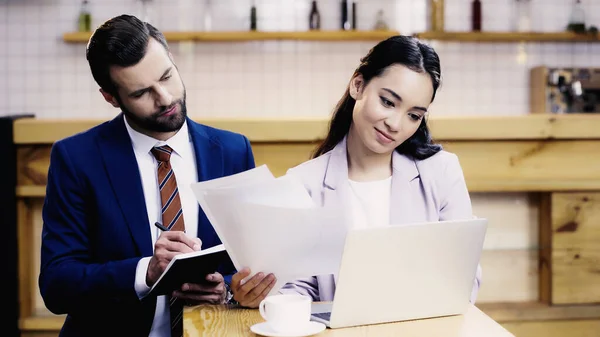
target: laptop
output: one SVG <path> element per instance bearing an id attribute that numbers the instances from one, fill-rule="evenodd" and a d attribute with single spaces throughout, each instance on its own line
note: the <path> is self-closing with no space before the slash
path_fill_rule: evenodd
<path id="1" fill-rule="evenodd" d="M 321 322 L 330 328 L 338 328 L 463 314 L 468 307 L 471 293 L 482 250 L 488 222 L 486 218 L 446 221 L 350 230 L 347 235 L 341 262 L 333 301 L 329 303 L 313 303 L 311 320 Z"/>

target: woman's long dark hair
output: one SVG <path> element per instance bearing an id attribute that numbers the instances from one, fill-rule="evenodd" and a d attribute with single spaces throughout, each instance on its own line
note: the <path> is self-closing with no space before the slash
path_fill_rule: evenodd
<path id="1" fill-rule="evenodd" d="M 352 79 L 360 74 L 364 78 L 364 87 L 375 77 L 380 76 L 388 66 L 399 64 L 419 73 L 427 72 L 431 77 L 433 88 L 433 93 L 431 101 L 433 101 L 440 83 L 441 74 L 439 57 L 433 48 L 421 42 L 416 37 L 406 36 L 393 36 L 379 43 L 369 51 L 367 55 L 361 59 L 361 63 L 354 73 Z M 329 131 L 323 142 L 317 148 L 311 157 L 315 158 L 333 149 L 348 133 L 352 123 L 355 101 L 350 95 L 348 87 L 336 107 L 329 125 Z M 415 134 L 396 148 L 399 153 L 407 155 L 417 159 L 425 159 L 442 150 L 441 145 L 433 143 L 425 118 L 423 118 Z"/>

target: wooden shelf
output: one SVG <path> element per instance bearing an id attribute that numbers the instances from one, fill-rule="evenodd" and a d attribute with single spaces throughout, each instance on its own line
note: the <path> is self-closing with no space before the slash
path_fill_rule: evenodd
<path id="1" fill-rule="evenodd" d="M 396 31 L 335 31 L 269 32 L 253 31 L 207 32 L 197 31 L 165 32 L 164 35 L 169 42 L 231 42 L 281 40 L 314 41 L 379 41 L 400 33 Z M 600 35 L 584 34 L 578 34 L 570 32 L 544 33 L 536 32 L 521 33 L 515 32 L 423 32 L 414 34 L 421 39 L 454 42 L 494 42 L 498 43 L 507 42 L 600 42 Z M 87 43 L 91 35 L 91 32 L 71 32 L 63 34 L 63 40 L 68 43 Z"/>
<path id="2" fill-rule="evenodd" d="M 414 35 L 424 40 L 433 40 L 455 42 L 600 42 L 600 35 L 584 34 L 578 34 L 570 32 L 545 33 L 533 32 L 521 33 L 515 32 L 422 32 Z"/>
<path id="3" fill-rule="evenodd" d="M 168 42 L 181 42 L 185 41 L 204 42 L 228 42 L 251 41 L 278 40 L 330 41 L 379 41 L 399 33 L 395 31 L 312 31 L 290 32 L 272 32 L 252 31 L 230 32 L 222 32 L 183 31 L 179 32 L 163 32 Z M 91 32 L 72 32 L 63 34 L 63 40 L 68 43 L 87 43 L 91 35 Z"/>

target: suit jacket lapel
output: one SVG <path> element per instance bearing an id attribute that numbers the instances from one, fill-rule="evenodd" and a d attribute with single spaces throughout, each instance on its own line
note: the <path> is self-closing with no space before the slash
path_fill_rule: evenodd
<path id="1" fill-rule="evenodd" d="M 147 210 L 139 171 L 132 144 L 123 121 L 123 115 L 121 114 L 107 124 L 98 139 L 98 144 L 108 176 L 131 236 L 142 256 L 149 256 L 153 254 L 152 240 L 147 219 Z"/>
<path id="2" fill-rule="evenodd" d="M 197 171 L 198 181 L 204 181 L 221 177 L 225 175 L 224 168 L 222 147 L 208 136 L 202 126 L 192 121 L 188 118 L 187 122 L 189 131 L 192 139 L 195 155 Z M 203 248 L 209 248 L 221 243 L 219 238 L 202 209 L 199 206 L 198 227 L 198 236 L 203 242 Z"/>
<path id="3" fill-rule="evenodd" d="M 351 207 L 350 193 L 352 192 L 348 183 L 348 166 L 346 144 L 346 139 L 344 138 L 332 151 L 327 166 L 324 177 L 323 207 L 338 207 L 344 210 L 343 214 L 346 218 L 346 222 L 350 229 L 352 225 L 352 214 L 350 213 Z"/>
<path id="4" fill-rule="evenodd" d="M 390 223 L 394 225 L 413 222 L 418 220 L 414 209 L 415 201 L 413 200 L 414 196 L 419 194 L 413 193 L 411 183 L 419 174 L 415 161 L 408 157 L 400 154 L 395 150 L 392 155 L 392 182 L 390 202 Z"/>

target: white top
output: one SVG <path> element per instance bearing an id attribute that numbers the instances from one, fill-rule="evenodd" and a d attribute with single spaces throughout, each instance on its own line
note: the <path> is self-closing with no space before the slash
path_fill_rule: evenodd
<path id="1" fill-rule="evenodd" d="M 391 187 L 392 177 L 385 178 L 387 179 L 365 182 L 358 182 L 348 179 L 351 191 L 351 204 L 353 216 L 353 228 L 359 228 L 388 226 L 390 223 L 390 209 Z"/>
<path id="2" fill-rule="evenodd" d="M 154 226 L 155 222 L 162 222 L 160 192 L 158 188 L 157 161 L 150 151 L 155 146 L 169 145 L 173 150 L 170 160 L 177 182 L 183 212 L 186 234 L 191 237 L 197 237 L 198 217 L 199 206 L 191 189 L 191 184 L 197 182 L 197 172 L 194 148 L 188 130 L 187 121 L 175 135 L 166 141 L 160 141 L 136 131 L 129 125 L 126 118 L 124 118 L 125 124 L 132 143 L 141 178 L 147 212 L 149 229 L 151 233 L 153 249 L 161 230 Z M 154 319 L 149 337 L 170 337 L 170 319 L 168 302 L 165 300 L 165 296 L 158 296 Z M 149 262 L 151 257 L 144 257 L 138 263 L 136 272 L 135 287 L 136 292 L 140 298 L 150 290 L 145 281 Z"/>

